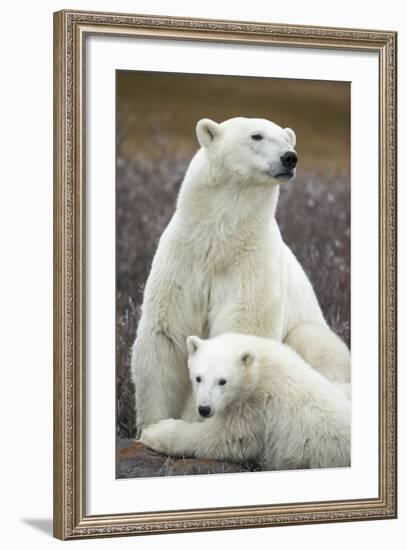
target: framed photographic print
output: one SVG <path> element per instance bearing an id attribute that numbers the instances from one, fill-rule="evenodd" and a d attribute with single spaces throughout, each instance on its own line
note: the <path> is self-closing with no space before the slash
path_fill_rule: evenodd
<path id="1" fill-rule="evenodd" d="M 54 536 L 62 539 L 393 518 L 397 517 L 396 455 L 396 32 L 329 28 L 72 11 L 54 14 Z"/>

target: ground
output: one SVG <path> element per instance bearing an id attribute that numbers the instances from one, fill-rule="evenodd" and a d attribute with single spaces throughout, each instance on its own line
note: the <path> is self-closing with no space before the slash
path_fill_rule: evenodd
<path id="1" fill-rule="evenodd" d="M 154 477 L 186 475 L 197 474 L 230 473 L 255 471 L 260 469 L 253 463 L 236 464 L 208 459 L 178 458 L 167 456 L 149 449 L 139 442 L 129 439 L 119 438 L 117 442 L 116 451 L 116 478 Z"/>

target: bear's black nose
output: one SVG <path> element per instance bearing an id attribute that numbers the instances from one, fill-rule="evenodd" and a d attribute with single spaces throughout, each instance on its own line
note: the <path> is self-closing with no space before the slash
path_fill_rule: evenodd
<path id="1" fill-rule="evenodd" d="M 199 406 L 198 410 L 200 415 L 203 417 L 207 417 L 209 416 L 211 412 L 211 408 L 208 406 Z"/>
<path id="2" fill-rule="evenodd" d="M 289 151 L 284 154 L 280 159 L 281 163 L 282 164 L 284 168 L 291 169 L 295 168 L 295 167 L 297 163 L 297 154 L 294 152 Z"/>

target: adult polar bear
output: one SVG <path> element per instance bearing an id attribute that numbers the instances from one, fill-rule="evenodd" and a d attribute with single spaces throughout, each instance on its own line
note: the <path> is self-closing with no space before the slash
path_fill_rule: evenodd
<path id="1" fill-rule="evenodd" d="M 187 364 L 186 338 L 193 333 L 207 339 L 226 332 L 237 332 L 272 338 L 290 345 L 310 364 L 333 382 L 348 383 L 350 379 L 350 361 L 348 348 L 329 328 L 323 316 L 311 284 L 299 263 L 282 239 L 275 217 L 280 184 L 287 182 L 295 176 L 297 156 L 294 150 L 296 139 L 294 130 L 282 128 L 268 120 L 237 117 L 219 124 L 209 119 L 201 119 L 196 126 L 197 137 L 201 146 L 189 165 L 178 196 L 176 211 L 161 237 L 145 288 L 141 317 L 131 359 L 132 377 L 135 384 L 138 434 L 146 426 L 166 418 L 180 418 L 191 390 Z"/>

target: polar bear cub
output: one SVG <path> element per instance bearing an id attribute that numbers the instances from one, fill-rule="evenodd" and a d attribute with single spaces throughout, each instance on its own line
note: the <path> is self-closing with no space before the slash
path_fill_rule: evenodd
<path id="1" fill-rule="evenodd" d="M 299 355 L 286 345 L 272 340 L 238 333 L 227 333 L 208 340 L 203 340 L 193 335 L 187 339 L 189 373 L 193 387 L 193 399 L 197 413 L 204 421 L 191 423 L 178 419 L 166 419 L 143 430 L 140 441 L 147 446 L 169 455 L 203 457 L 237 462 L 256 461 L 266 470 L 279 470 L 307 468 L 342 467 L 350 466 L 350 423 L 351 405 L 343 391 L 307 364 Z"/>

